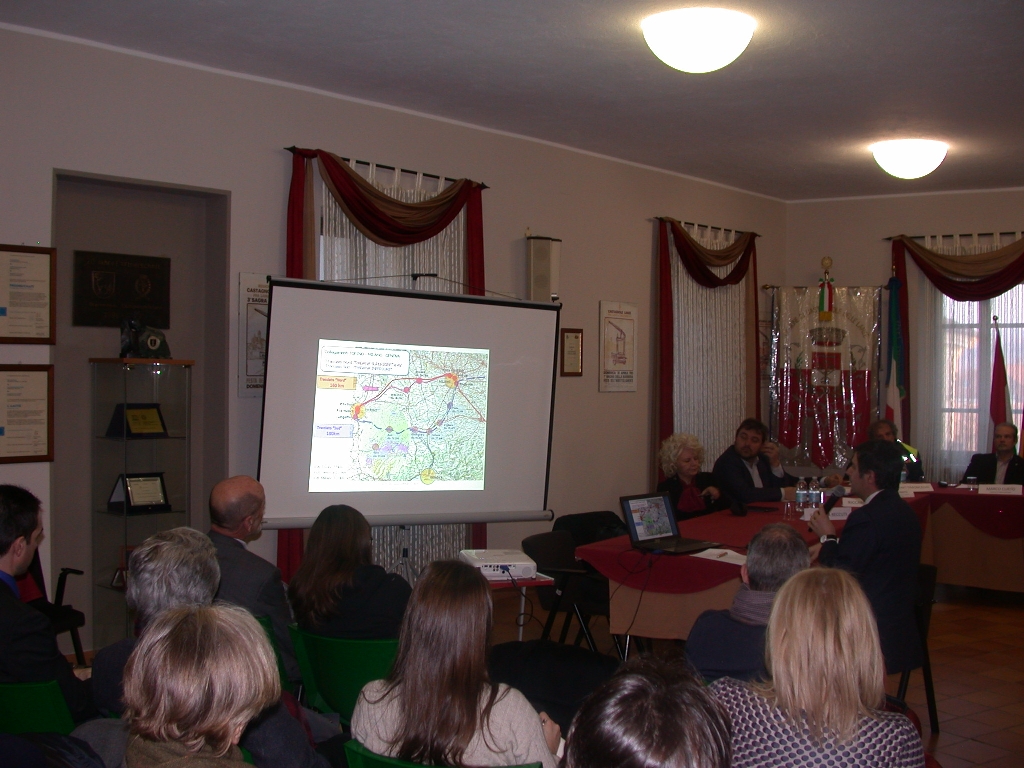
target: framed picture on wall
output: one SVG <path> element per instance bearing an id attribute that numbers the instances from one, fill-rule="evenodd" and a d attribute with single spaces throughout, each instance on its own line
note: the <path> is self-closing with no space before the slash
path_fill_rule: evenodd
<path id="1" fill-rule="evenodd" d="M 55 344 L 55 329 L 56 249 L 38 247 L 0 244 L 0 344 Z"/>
<path id="2" fill-rule="evenodd" d="M 562 328 L 561 337 L 560 376 L 583 376 L 582 341 L 583 330 L 575 328 Z"/>
<path id="3" fill-rule="evenodd" d="M 52 365 L 0 365 L 0 463 L 43 462 L 53 461 L 54 369 Z"/>

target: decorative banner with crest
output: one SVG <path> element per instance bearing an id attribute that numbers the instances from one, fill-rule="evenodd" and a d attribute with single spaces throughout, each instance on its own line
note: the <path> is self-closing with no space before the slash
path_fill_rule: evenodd
<path id="1" fill-rule="evenodd" d="M 852 456 L 852 447 L 867 438 L 869 425 L 876 416 L 878 400 L 878 375 L 880 364 L 881 287 L 834 287 L 827 271 L 817 287 L 777 287 L 773 289 L 772 310 L 772 331 L 769 386 L 771 432 L 782 448 L 784 461 L 788 464 L 845 467 Z"/>

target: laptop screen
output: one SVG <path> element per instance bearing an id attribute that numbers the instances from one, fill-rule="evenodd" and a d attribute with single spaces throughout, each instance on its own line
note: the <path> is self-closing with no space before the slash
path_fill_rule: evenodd
<path id="1" fill-rule="evenodd" d="M 620 501 L 623 509 L 623 515 L 629 528 L 630 537 L 633 542 L 639 542 L 671 536 L 678 536 L 678 530 L 668 493 L 658 495 L 644 495 L 621 497 Z"/>

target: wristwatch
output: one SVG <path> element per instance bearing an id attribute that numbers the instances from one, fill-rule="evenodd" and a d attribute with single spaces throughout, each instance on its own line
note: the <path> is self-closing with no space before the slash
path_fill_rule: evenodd
<path id="1" fill-rule="evenodd" d="M 829 541 L 838 542 L 838 537 L 834 535 L 829 535 L 827 534 L 820 537 L 820 544 L 824 544 Z"/>

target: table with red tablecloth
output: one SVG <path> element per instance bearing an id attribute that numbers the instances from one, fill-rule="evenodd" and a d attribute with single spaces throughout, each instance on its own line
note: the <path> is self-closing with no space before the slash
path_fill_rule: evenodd
<path id="1" fill-rule="evenodd" d="M 937 565 L 937 582 L 942 583 L 1002 590 L 1024 592 L 1024 497 L 1017 495 L 986 495 L 960 488 L 938 489 L 927 497 L 930 509 L 922 549 L 922 562 Z"/>
<path id="2" fill-rule="evenodd" d="M 633 549 L 627 535 L 576 548 L 576 557 L 587 562 L 610 580 L 610 625 L 612 634 L 630 634 L 644 637 L 685 639 L 698 616 L 705 610 L 728 608 L 741 584 L 740 566 L 690 555 L 655 554 Z M 727 510 L 679 522 L 679 533 L 684 537 L 719 542 L 723 547 L 744 553 L 751 538 L 768 523 L 786 522 L 794 527 L 809 544 L 817 543 L 818 537 L 809 531 L 807 522 L 798 520 L 782 521 L 781 503 L 763 505 L 772 511 L 751 511 L 744 517 L 734 516 Z M 927 496 L 921 495 L 909 501 L 923 524 L 928 514 Z M 836 521 L 837 530 L 841 532 L 844 522 Z"/>

